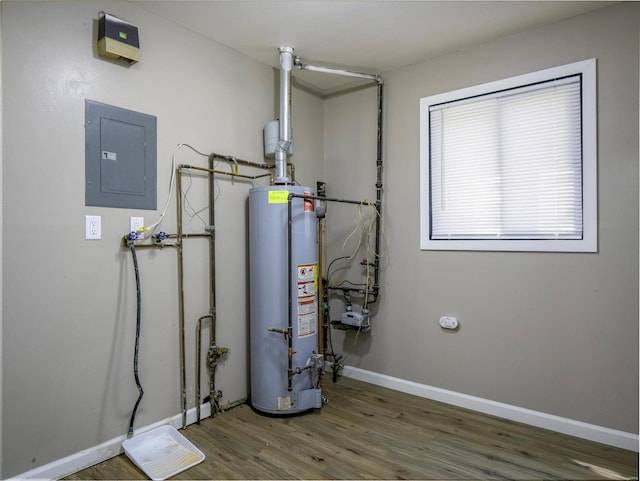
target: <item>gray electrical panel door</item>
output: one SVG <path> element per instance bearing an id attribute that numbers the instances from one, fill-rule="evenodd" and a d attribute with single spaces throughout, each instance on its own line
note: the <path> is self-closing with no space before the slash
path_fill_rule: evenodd
<path id="1" fill-rule="evenodd" d="M 85 174 L 86 178 L 85 201 L 86 206 L 95 206 L 155 210 L 157 206 L 157 118 L 153 116 L 89 100 L 85 100 Z"/>

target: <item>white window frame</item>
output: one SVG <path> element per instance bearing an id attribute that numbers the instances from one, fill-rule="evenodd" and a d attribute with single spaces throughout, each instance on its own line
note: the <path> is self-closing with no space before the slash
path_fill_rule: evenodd
<path id="1" fill-rule="evenodd" d="M 519 251 L 582 252 L 597 252 L 597 122 L 596 91 L 596 58 L 574 63 L 445 93 L 420 98 L 420 246 L 422 250 Z M 582 154 L 583 238 L 578 240 L 560 239 L 530 240 L 490 239 L 485 240 L 473 239 L 466 240 L 456 239 L 431 239 L 430 224 L 430 185 L 429 106 L 540 82 L 581 73 L 582 83 Z"/>

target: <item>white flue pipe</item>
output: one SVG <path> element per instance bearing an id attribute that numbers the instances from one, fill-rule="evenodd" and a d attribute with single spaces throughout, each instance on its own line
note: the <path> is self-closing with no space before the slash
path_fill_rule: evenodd
<path id="1" fill-rule="evenodd" d="M 280 108 L 279 131 L 279 140 L 275 154 L 275 184 L 289 183 L 290 179 L 287 175 L 287 160 L 289 148 L 292 141 L 291 134 L 291 73 L 293 66 L 293 55 L 294 49 L 291 47 L 279 47 L 280 61 Z"/>

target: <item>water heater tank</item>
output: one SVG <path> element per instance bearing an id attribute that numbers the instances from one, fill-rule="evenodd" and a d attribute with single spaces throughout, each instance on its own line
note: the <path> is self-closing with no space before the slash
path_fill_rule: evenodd
<path id="1" fill-rule="evenodd" d="M 289 265 L 288 244 L 288 193 L 314 195 L 314 191 L 309 187 L 277 186 L 257 187 L 250 190 L 249 204 L 250 318 L 251 397 L 253 408 L 266 413 L 277 414 L 290 414 L 321 407 L 322 401 L 319 379 L 323 366 L 322 356 L 317 354 L 318 336 L 318 300 L 317 227 L 313 200 L 291 198 L 291 265 Z M 292 359 L 289 364 L 289 344 L 291 340 Z M 291 319 L 291 335 L 289 339 L 289 319 Z M 294 373 L 289 377 L 290 367 Z"/>

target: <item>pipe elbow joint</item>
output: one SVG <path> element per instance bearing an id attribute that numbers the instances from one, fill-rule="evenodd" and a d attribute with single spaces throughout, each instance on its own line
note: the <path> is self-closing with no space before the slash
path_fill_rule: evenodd
<path id="1" fill-rule="evenodd" d="M 287 155 L 292 142 L 290 141 L 292 140 L 284 139 L 280 139 L 277 144 L 276 149 L 276 151 L 283 153 Z"/>

